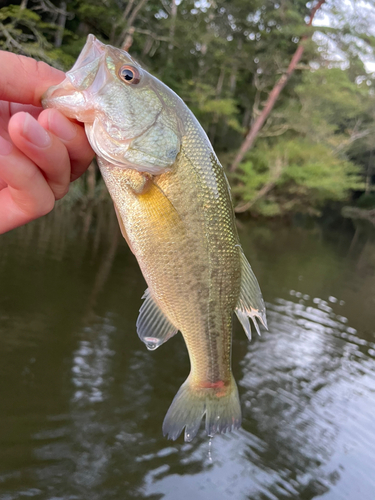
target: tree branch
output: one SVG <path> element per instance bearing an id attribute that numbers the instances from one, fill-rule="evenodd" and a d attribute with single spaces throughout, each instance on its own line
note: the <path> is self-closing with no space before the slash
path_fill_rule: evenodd
<path id="1" fill-rule="evenodd" d="M 235 171 L 246 153 L 253 145 L 258 135 L 260 130 L 264 124 L 272 110 L 281 92 L 292 75 L 304 52 L 304 47 L 303 42 L 308 38 L 308 34 L 302 37 L 299 45 L 291 60 L 287 70 L 280 78 L 271 91 L 264 107 L 262 111 L 252 125 L 233 162 L 230 168 L 231 172 Z M 309 20 L 306 26 L 311 26 L 315 15 L 319 8 L 324 4 L 326 0 L 319 0 L 315 6 L 311 11 Z"/>
<path id="2" fill-rule="evenodd" d="M 343 141 L 335 148 L 334 152 L 337 153 L 339 152 L 357 140 L 358 140 L 370 134 L 371 130 L 370 129 L 366 129 L 360 132 L 353 132 L 348 139 L 347 139 Z"/>
<path id="3" fill-rule="evenodd" d="M 2 22 L 0 22 L 0 29 L 3 33 L 6 40 L 8 50 L 9 48 L 10 50 L 11 46 L 12 46 L 18 49 L 21 53 L 25 53 L 26 52 L 23 46 L 17 42 L 17 41 L 10 33 Z"/>
<path id="4" fill-rule="evenodd" d="M 134 7 L 132 11 L 127 13 L 129 16 L 125 27 L 122 31 L 119 37 L 116 45 L 120 47 L 124 50 L 128 50 L 132 44 L 133 39 L 134 27 L 133 25 L 138 14 L 138 13 L 147 2 L 149 0 L 140 0 L 138 4 Z M 134 0 L 130 0 L 132 4 Z"/>

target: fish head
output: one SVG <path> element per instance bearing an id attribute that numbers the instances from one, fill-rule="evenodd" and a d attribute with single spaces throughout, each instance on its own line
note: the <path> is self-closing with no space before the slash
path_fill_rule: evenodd
<path id="1" fill-rule="evenodd" d="M 127 52 L 102 43 L 92 35 L 89 35 L 86 43 L 72 69 L 66 73 L 65 81 L 48 89 L 42 98 L 42 105 L 46 108 L 57 108 L 65 115 L 83 122 L 90 143 L 96 154 L 108 162 L 119 167 L 130 168 L 156 175 L 171 170 L 179 151 L 183 128 L 181 118 L 182 101 L 176 94 L 159 80 L 143 69 Z"/>

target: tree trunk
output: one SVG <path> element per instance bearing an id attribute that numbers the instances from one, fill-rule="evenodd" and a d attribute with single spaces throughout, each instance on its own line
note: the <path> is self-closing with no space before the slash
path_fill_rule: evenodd
<path id="1" fill-rule="evenodd" d="M 295 69 L 303 54 L 304 50 L 303 42 L 309 37 L 305 34 L 302 38 L 298 47 L 291 60 L 286 72 L 278 81 L 270 93 L 266 103 L 262 111 L 252 125 L 249 132 L 246 137 L 239 150 L 237 155 L 230 168 L 231 173 L 235 171 L 246 153 L 253 145 L 258 135 L 260 130 L 264 124 L 272 110 L 279 96 Z M 309 21 L 307 25 L 311 26 L 316 13 L 325 2 L 325 0 L 319 0 L 315 7 L 311 11 Z"/>
<path id="2" fill-rule="evenodd" d="M 372 168 L 373 148 L 372 150 L 371 148 L 370 155 L 366 176 L 365 185 L 365 194 L 369 194 L 371 191 L 372 170 Z"/>
<path id="3" fill-rule="evenodd" d="M 175 33 L 175 29 L 177 13 L 177 7 L 176 0 L 172 0 L 171 11 L 171 21 L 169 33 L 170 42 L 168 45 L 168 50 L 169 50 L 167 62 L 168 65 L 172 64 L 173 55 L 174 41 Z"/>
<path id="4" fill-rule="evenodd" d="M 219 100 L 222 90 L 224 81 L 225 73 L 225 68 L 226 67 L 222 66 L 220 72 L 216 88 L 215 96 L 215 100 Z M 214 143 L 215 138 L 216 134 L 217 126 L 219 119 L 219 115 L 216 113 L 214 113 L 209 133 L 209 136 L 212 143 Z"/>
<path id="5" fill-rule="evenodd" d="M 142 8 L 147 2 L 149 0 L 140 0 L 138 4 L 134 8 L 129 15 L 129 17 L 126 26 L 121 33 L 118 41 L 117 46 L 125 50 L 128 50 L 132 44 L 133 40 L 133 34 L 135 30 L 133 25 L 139 12 Z"/>
<path id="6" fill-rule="evenodd" d="M 67 5 L 65 1 L 61 1 L 63 2 L 60 2 L 60 12 L 58 18 L 57 29 L 55 35 L 55 47 L 59 48 L 61 47 L 64 33 L 67 16 Z"/>

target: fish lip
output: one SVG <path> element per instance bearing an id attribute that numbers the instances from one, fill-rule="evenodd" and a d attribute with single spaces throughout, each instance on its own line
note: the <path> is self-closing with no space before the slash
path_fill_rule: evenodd
<path id="1" fill-rule="evenodd" d="M 87 38 L 86 42 L 83 48 L 73 66 L 66 74 L 67 76 L 71 73 L 93 61 L 101 57 L 106 51 L 106 46 L 101 42 L 93 35 L 89 34 Z"/>
<path id="2" fill-rule="evenodd" d="M 43 94 L 41 99 L 44 106 L 48 107 L 48 100 L 53 98 L 53 94 L 55 93 L 59 94 L 59 92 L 67 96 L 72 94 L 77 91 L 82 93 L 85 103 L 86 104 L 87 99 L 84 91 L 76 81 L 74 75 L 77 71 L 91 63 L 98 61 L 98 69 L 100 64 L 100 60 L 106 53 L 106 46 L 93 35 L 89 33 L 86 43 L 73 66 L 65 75 L 65 79 L 57 85 L 51 87 Z M 96 73 L 94 79 L 95 81 Z"/>
<path id="3" fill-rule="evenodd" d="M 87 39 L 86 43 L 72 68 L 66 72 L 66 78 L 70 81 L 72 86 L 77 90 L 85 94 L 90 87 L 94 84 L 97 79 L 99 71 L 102 78 L 101 86 L 100 84 L 96 90 L 98 92 L 103 85 L 103 77 L 101 69 L 103 67 L 102 63 L 107 54 L 106 46 L 102 43 L 93 35 L 89 35 Z M 89 67 L 89 72 L 95 72 L 93 76 L 93 80 L 86 89 L 84 86 L 84 82 L 87 77 L 87 67 Z M 94 67 L 90 68 L 91 64 Z"/>
<path id="4" fill-rule="evenodd" d="M 93 116 L 92 118 L 93 110 L 91 109 L 87 109 L 87 98 L 85 94 L 74 87 L 69 79 L 65 78 L 61 83 L 55 86 L 52 86 L 46 90 L 42 96 L 41 101 L 43 108 L 54 108 L 59 110 L 67 117 L 86 123 L 93 122 Z"/>
<path id="5" fill-rule="evenodd" d="M 106 45 L 99 41 L 93 34 L 88 35 L 86 43 L 72 68 L 66 72 L 64 80 L 57 85 L 50 87 L 42 96 L 41 100 L 43 108 L 56 108 L 61 110 L 66 116 L 91 125 L 94 121 L 94 110 L 90 104 L 90 96 L 89 89 L 94 85 L 93 93 L 99 92 L 106 82 L 105 75 L 105 67 L 101 64 L 102 59 L 106 57 L 107 51 Z M 93 79 L 86 90 L 83 84 L 86 77 L 85 66 L 93 65 L 92 71 L 95 71 Z"/>

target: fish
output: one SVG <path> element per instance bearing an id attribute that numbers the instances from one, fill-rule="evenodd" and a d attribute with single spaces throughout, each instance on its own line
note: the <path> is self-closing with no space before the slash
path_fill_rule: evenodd
<path id="1" fill-rule="evenodd" d="M 88 139 L 96 154 L 99 167 L 112 199 L 122 234 L 136 257 L 148 287 L 145 292 L 136 325 L 138 335 L 150 351 L 156 349 L 180 331 L 186 344 L 190 360 L 190 373 L 173 400 L 163 422 L 163 435 L 175 441 L 184 430 L 184 441 L 190 441 L 196 437 L 204 417 L 206 434 L 210 436 L 235 430 L 241 426 L 241 408 L 237 386 L 231 370 L 232 318 L 235 312 L 247 335 L 251 339 L 250 318 L 259 334 L 258 320 L 267 329 L 265 304 L 256 278 L 239 242 L 228 180 L 205 132 L 193 114 L 180 97 L 162 82 L 143 68 L 125 51 L 103 43 L 90 34 L 77 60 L 61 84 L 48 88 L 42 99 L 44 108 L 57 108 L 68 117 L 83 122 Z"/>

